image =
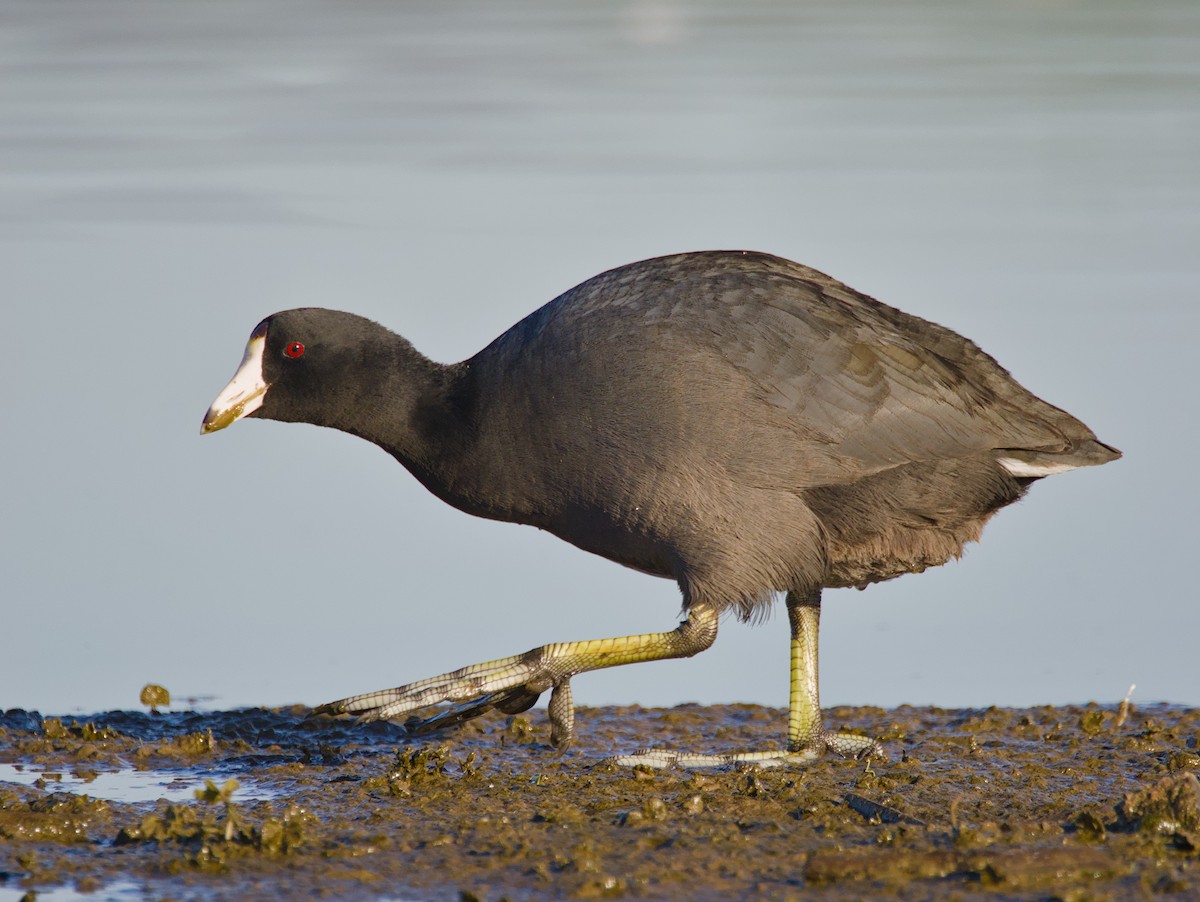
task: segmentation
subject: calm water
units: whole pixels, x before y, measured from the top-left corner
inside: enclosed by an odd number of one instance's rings
[[[104,771],[82,778],[69,773],[46,772],[36,767],[0,763],[0,783],[34,785],[41,781],[46,792],[67,792],[98,799],[126,802],[149,802],[163,799],[173,802],[190,802],[196,799],[195,792],[205,788],[205,777],[213,776],[196,771],[126,770]],[[239,793],[238,799],[262,797],[251,788],[249,796]]]
[[[317,702],[398,683],[550,641],[671,628],[679,599],[673,586],[611,566],[530,529],[475,521],[438,503],[382,453],[339,433],[256,422],[201,440],[198,420],[237,364],[248,330],[267,312],[301,304],[343,307],[385,322],[437,359],[464,358],[533,308],[598,270],[639,258],[694,248],[751,247],[802,260],[888,302],[971,335],[1037,393],[1077,414],[1128,455],[1119,464],[1051,479],[997,519],[962,563],[860,592],[828,593],[821,650],[826,703],[1009,705],[1119,699],[1137,682],[1134,699],[1200,704],[1194,649],[1200,614],[1187,569],[1196,541],[1193,370],[1200,236],[1200,5],[1181,2],[544,3],[58,2],[8,2],[0,19],[0,290],[5,312],[0,573],[0,706],[59,712],[134,706],[145,681],[229,705]],[[574,687],[580,703],[783,702],[787,691],[785,617],[752,630],[730,621],[714,648],[700,657],[585,676]]]
[[[99,896],[112,902],[133,902],[151,897],[151,892],[145,885],[132,881],[123,880],[103,885],[100,889],[84,892],[78,891],[72,887],[37,888],[36,897],[41,902],[89,902]],[[21,902],[28,897],[28,891],[20,887],[6,888],[0,885],[0,902]]]

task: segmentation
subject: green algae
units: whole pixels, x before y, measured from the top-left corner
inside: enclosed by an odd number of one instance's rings
[[[1126,824],[1145,833],[1184,836],[1192,843],[1200,827],[1200,780],[1191,772],[1164,777],[1149,787],[1127,794],[1120,807],[1121,816]]]
[[[395,724],[356,725],[344,718],[305,719],[306,708],[144,716],[121,712],[84,722],[59,720],[47,729],[0,717],[0,760],[35,761],[44,772],[71,772],[85,743],[125,762],[217,770],[272,787],[272,799],[240,803],[237,781],[209,779],[194,802],[67,806],[61,791],[0,793],[0,871],[24,887],[70,881],[145,880],[159,896],[202,884],[225,896],[502,898],[938,898],[980,893],[1002,898],[1101,899],[1200,893],[1199,711],[1166,707],[1124,710],[1092,706],[1022,709],[847,708],[830,711],[829,720],[887,737],[890,761],[870,764],[827,758],[802,769],[659,770],[615,767],[604,759],[646,744],[710,751],[775,744],[783,714],[755,706],[581,709],[576,750],[564,755],[549,749],[545,712],[485,718],[411,744]]]
[[[152,713],[156,713],[159,706],[168,707],[171,703],[170,693],[166,688],[160,685],[149,683],[142,688],[139,697],[141,704],[149,707]]]
[[[249,856],[281,857],[293,853],[304,844],[307,828],[318,822],[314,816],[295,804],[289,804],[280,816],[257,819],[243,813],[232,797],[239,786],[237,779],[229,779],[220,788],[210,779],[195,794],[200,806],[170,804],[144,815],[136,825],[121,827],[112,841],[115,847],[152,842],[159,850],[158,867],[170,874],[187,869],[225,873],[236,860]]]
[[[211,755],[217,751],[217,742],[210,730],[196,732],[180,735],[152,746],[141,746],[134,752],[137,757],[144,760],[150,758],[168,758],[187,759]]]
[[[54,792],[27,797],[0,789],[0,841],[25,843],[86,843],[93,839],[98,829],[109,824],[112,812],[108,803],[85,796]]]

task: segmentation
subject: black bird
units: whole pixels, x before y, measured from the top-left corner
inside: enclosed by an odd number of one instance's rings
[[[442,726],[496,708],[511,714],[527,709],[549,688],[552,743],[565,748],[574,728],[569,679],[578,673],[621,664],[694,655],[712,645],[722,611],[752,619],[784,592],[792,634],[791,700],[787,750],[701,757],[652,750],[618,759],[625,763],[708,765],[732,761],[797,762],[829,750],[858,757],[881,752],[870,738],[823,730],[818,699],[817,644],[821,591],[827,587],[858,587],[943,564],[979,536],[987,519],[1043,476],[1114,460],[1121,455],[1075,418],[1031,394],[976,345],[951,330],[884,305],[809,267],[760,253],[715,251],[656,258],[613,269],[579,285],[532,313],[467,361],[449,365],[432,362],[391,331],[354,314],[309,307],[277,313],[255,327],[239,370],[208,411],[201,431],[210,433],[246,416],[332,427],[367,439],[390,453],[439,498],[472,515],[536,526],[607,559],[679,583],[686,619],[671,632],[549,645],[392,689],[340,700],[317,710],[383,720],[442,702],[459,703],[423,723]]]

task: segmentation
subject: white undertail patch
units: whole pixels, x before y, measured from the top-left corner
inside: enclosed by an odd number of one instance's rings
[[[1055,463],[1034,463],[1013,458],[998,458],[997,463],[1012,476],[1020,478],[1038,478],[1057,474],[1078,468],[1079,465],[1059,462]]]

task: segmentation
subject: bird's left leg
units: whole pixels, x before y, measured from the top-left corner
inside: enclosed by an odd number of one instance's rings
[[[393,689],[359,695],[320,706],[313,714],[356,714],[360,721],[388,720],[424,707],[445,702],[460,703],[425,720],[408,725],[412,732],[422,732],[459,723],[495,708],[508,713],[520,713],[533,705],[543,691],[552,690],[549,711],[552,744],[563,749],[570,744],[573,732],[573,709],[569,680],[576,674],[614,666],[670,658],[689,657],[711,646],[717,634],[718,614],[712,605],[694,602],[688,610],[688,617],[673,631],[603,639],[549,644],[521,654],[470,666]]]
[[[657,749],[650,749],[613,759],[615,763],[628,766],[643,765],[658,767],[718,767],[743,763],[771,766],[802,764],[818,758],[827,750],[844,757],[864,758],[884,755],[879,742],[865,736],[823,729],[818,687],[818,646],[820,607],[820,588],[806,593],[788,592],[787,605],[791,634],[790,657],[790,698],[787,749],[736,753],[722,755],[694,754]]]

